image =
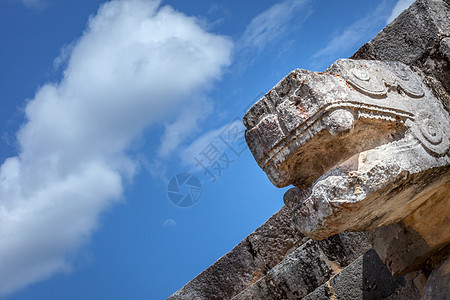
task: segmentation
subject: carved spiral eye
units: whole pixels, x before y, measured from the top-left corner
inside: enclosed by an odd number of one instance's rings
[[[378,98],[386,96],[387,91],[386,87],[381,79],[377,76],[375,72],[371,73],[366,69],[362,66],[356,66],[352,68],[352,69],[349,75],[348,82],[352,86],[357,90],[369,96]]]
[[[386,80],[387,83],[391,85],[399,85],[408,96],[415,98],[420,98],[424,96],[424,92],[420,86],[420,83],[415,80],[413,72],[409,71],[406,66],[400,65],[395,64],[391,69],[394,76],[393,80]]]
[[[435,145],[436,145],[442,142],[443,136],[442,128],[437,124],[435,124],[432,119],[427,118],[429,119],[422,120],[420,128],[422,134],[426,140]]]
[[[438,155],[444,155],[448,150],[450,146],[450,141],[448,137],[445,132],[443,125],[437,120],[440,120],[439,116],[435,116],[428,112],[423,110],[421,110],[416,113],[415,119],[416,117],[415,123],[413,129],[417,138],[426,149]]]

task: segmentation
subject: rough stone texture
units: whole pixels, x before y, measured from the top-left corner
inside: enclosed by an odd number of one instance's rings
[[[448,223],[450,208],[449,194],[447,190],[441,201],[437,201],[431,198],[409,216],[399,223],[379,228],[372,233],[372,243],[374,248],[393,274],[398,275],[406,274],[414,270],[424,269],[424,265],[431,256],[446,247],[450,239],[450,230]]]
[[[254,232],[247,237],[229,252],[187,284],[181,289],[172,295],[169,299],[229,299],[243,290],[248,286],[252,284],[262,277],[274,266],[284,259],[283,258],[308,240],[296,229],[286,208],[283,208],[275,214],[265,223]]]
[[[369,42],[359,49],[351,58],[356,59],[373,59],[389,61],[399,61],[412,66],[417,71],[421,71],[424,80],[433,91],[441,100],[448,111],[450,111],[450,76],[448,76],[450,69],[450,65],[448,53],[448,37],[450,37],[450,5],[449,1],[437,0],[417,0],[410,8],[406,10],[396,19],[388,25]]]
[[[255,283],[247,288],[243,291],[231,299],[234,300],[258,300],[263,299],[274,300],[278,300],[279,298],[271,288],[267,286],[266,281],[264,276],[263,278],[259,280]]]
[[[325,282],[327,283],[323,284],[315,290],[303,298],[301,299],[306,300],[328,300],[333,299],[333,300],[337,299],[335,293],[334,295],[334,291],[331,290],[329,282]]]
[[[357,233],[355,232],[344,232],[342,233],[323,240],[317,242],[319,246],[331,262],[332,267],[338,269],[334,271],[336,272],[340,271],[339,268],[343,268],[347,266],[364,253],[368,251],[372,246],[369,240],[368,235],[364,232]]]
[[[330,278],[332,274],[332,269],[325,254],[320,249],[316,243],[310,240],[299,248],[271,270],[266,276],[266,281],[272,290],[276,291],[279,299],[298,299],[305,296]]]
[[[233,300],[242,299],[264,299],[268,298],[283,299],[300,299],[315,289],[330,278],[332,274],[332,269],[328,262],[327,258],[314,241],[310,240],[288,256],[280,263],[276,266],[263,278],[233,298]]]
[[[443,104],[447,111],[450,111],[450,0],[418,0],[368,43],[359,49],[351,58],[358,59],[396,60],[410,65],[414,71],[418,73],[433,93]],[[387,263],[393,273],[402,273],[412,269],[425,269],[428,273],[436,267],[428,265],[424,268],[424,260],[428,258],[427,264],[431,261],[440,260],[442,255],[442,249],[448,249],[450,234],[449,216],[450,206],[450,187],[446,186],[440,190],[444,197],[432,197],[398,225],[396,227],[401,229],[396,237],[387,242],[386,237],[378,232],[379,242],[374,245],[378,253]],[[421,275],[413,281],[417,282],[426,280],[425,275]],[[388,233],[392,228],[383,231]],[[447,252],[443,257],[449,257]],[[435,299],[441,299],[438,295]],[[450,128],[446,127],[447,133]]]
[[[303,236],[296,228],[292,221],[289,211],[285,206],[281,210],[272,217],[263,225],[256,230],[246,238],[249,244],[249,250],[253,256],[261,259],[264,263],[265,271],[269,270],[277,264],[287,255],[296,249],[309,239]]]
[[[337,236],[319,242],[310,240],[288,256],[257,282],[249,287],[233,298],[233,300],[250,299],[293,299],[299,299],[307,295],[311,297],[310,293],[315,291],[316,295],[326,296],[326,288],[322,293],[318,288],[334,274],[341,272],[345,267],[371,248],[365,233],[342,233]],[[376,269],[373,268],[367,271],[371,272]],[[396,280],[389,275],[390,280]],[[371,276],[378,276],[374,274]]]
[[[393,294],[386,298],[384,299],[389,300],[409,300],[420,299],[421,296],[419,291],[417,289],[412,281],[407,281],[405,285],[405,286],[402,287],[396,290]]]
[[[424,300],[431,300],[431,299],[435,300],[439,299],[446,300],[450,299],[450,258],[446,258],[448,259],[442,263],[442,265],[435,269],[431,274],[424,288],[422,298]]]
[[[254,260],[253,256],[247,251],[246,240],[240,243],[232,250],[207,269],[170,297],[169,299],[228,299],[244,288],[253,280],[253,274],[259,270],[259,262]]]
[[[439,247],[430,247],[422,237],[418,233],[402,224],[394,224],[377,229],[372,236],[373,242],[373,246],[382,260],[394,275],[403,275],[420,268]]]
[[[380,260],[374,250],[370,250],[365,254],[336,276],[331,279],[330,282],[334,292],[338,299],[379,299],[387,297],[406,283],[403,277],[400,277],[395,280],[391,280],[391,274]]]
[[[416,210],[403,220],[402,222],[405,226],[418,233],[430,247],[438,247],[449,242],[450,237],[449,214],[444,212],[450,212],[450,184],[446,184],[440,189],[435,191],[435,193],[424,203]]]
[[[306,295],[372,247],[366,233],[349,233],[345,232],[322,241],[317,242],[304,237],[296,228],[286,207],[283,208],[229,252],[170,297],[169,299],[281,299],[289,295],[290,299],[296,299],[297,295]]]
[[[246,128],[246,140],[257,162],[275,185],[281,187],[293,184],[305,189],[337,163],[343,162],[354,154],[397,140],[402,139],[408,129],[426,150],[438,156],[446,155],[450,143],[443,129],[448,126],[448,116],[438,104],[439,102],[408,67],[400,63],[365,61],[339,60],[324,73],[318,73],[298,69],[293,71],[281,81],[249,110],[244,117]],[[331,153],[328,149],[336,149],[335,153]]]
[[[369,230],[402,220],[440,190],[443,198],[448,188],[444,186],[450,182],[450,157],[448,153],[450,146],[450,118],[440,102],[412,71],[405,65],[393,62],[338,60],[324,73],[317,73],[304,70],[294,70],[253,106],[243,118],[246,125],[246,140],[257,161],[274,184],[278,186],[293,184],[301,188],[291,190],[285,197],[285,203],[292,208],[297,227],[306,235],[315,239],[323,239],[343,231]]]
[[[399,291],[405,288],[406,284],[404,277],[393,277],[378,257],[374,250],[370,250],[357,259],[341,272],[334,276],[326,283],[321,286],[303,299],[352,299],[356,300],[379,299],[385,298],[395,293],[399,294]],[[417,298],[408,298],[410,299],[418,299]]]
[[[450,38],[448,37],[445,38],[444,37],[440,43],[440,47],[439,49],[440,51],[447,60],[450,60]]]

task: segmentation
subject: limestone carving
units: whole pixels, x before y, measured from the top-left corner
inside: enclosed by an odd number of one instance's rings
[[[257,102],[244,116],[247,143],[260,167],[265,171],[273,184],[282,187],[292,184],[297,187],[285,194],[285,201],[292,209],[295,221],[301,231],[313,238],[322,239],[345,230],[366,230],[400,221],[444,187],[449,188],[450,176],[450,125],[449,116],[440,102],[409,67],[401,63],[342,59],[337,61],[323,73],[297,69],[293,71]],[[444,194],[438,201],[450,201]],[[427,178],[419,182],[419,178]]]

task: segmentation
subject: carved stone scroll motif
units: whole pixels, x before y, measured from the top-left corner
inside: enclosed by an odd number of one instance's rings
[[[402,219],[421,204],[431,195],[433,187],[437,188],[450,182],[449,168],[450,128],[449,116],[439,101],[410,68],[402,63],[343,59],[337,61],[322,73],[298,69],[293,71],[257,102],[244,116],[247,142],[258,164],[267,174],[272,183],[280,188],[292,184],[296,187],[284,197],[291,207],[299,229],[311,237],[321,239],[344,230],[363,230],[397,222]],[[427,186],[413,184],[427,173]],[[395,189],[399,182],[410,181],[408,188]]]

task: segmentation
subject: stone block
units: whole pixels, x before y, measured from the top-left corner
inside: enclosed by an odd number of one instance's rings
[[[347,266],[363,254],[372,248],[372,246],[369,239],[369,235],[365,232],[342,232],[342,233],[332,236],[324,240],[318,241],[317,242],[319,246],[327,257],[331,261],[336,264],[338,268],[343,268]]]
[[[379,258],[374,250],[369,250],[369,251],[356,260],[341,272],[335,276],[329,281],[334,294],[339,299],[352,299],[357,300],[380,299],[388,297],[398,289],[405,285],[405,279],[402,277],[393,278],[389,271]]]
[[[265,278],[263,278],[258,281],[252,285],[248,287],[243,291],[231,299],[234,300],[259,300],[263,299],[272,300],[279,300],[279,299],[275,293],[268,287],[266,283]]]
[[[306,300],[325,300],[336,299],[335,295],[333,293],[330,289],[329,283],[324,283],[326,284],[323,284],[315,290],[303,298],[301,299]]]
[[[332,274],[332,270],[325,255],[314,241],[310,240],[300,247],[287,257],[267,274],[265,279],[267,284],[277,295],[281,299],[298,299],[307,295],[329,279]]]

